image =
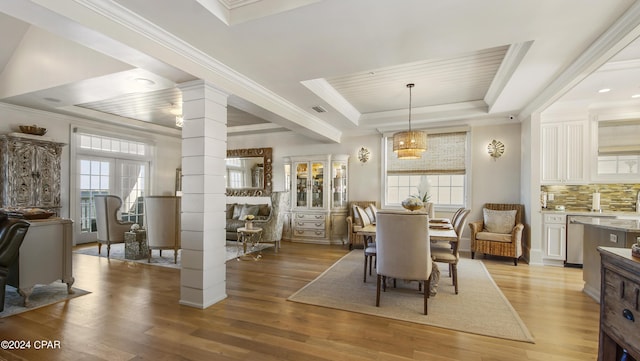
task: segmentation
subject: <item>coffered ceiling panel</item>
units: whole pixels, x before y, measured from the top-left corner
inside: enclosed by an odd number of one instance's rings
[[[119,117],[135,119],[144,127],[151,123],[165,126],[178,137],[174,114],[179,106],[179,84],[200,79],[228,95],[229,134],[286,130],[323,142],[340,142],[342,137],[404,129],[409,98],[406,83],[415,83],[412,93],[416,127],[433,127],[505,121],[509,114],[527,116],[550,103],[604,63],[640,35],[640,0],[518,0],[395,1],[381,0],[117,0],[105,1],[91,0],[57,1],[26,0],[22,1],[0,1],[0,22],[4,41],[0,49],[0,78],[4,87],[12,89],[0,101],[16,105],[103,120],[117,122]],[[149,79],[163,79],[157,86],[133,93],[123,77],[103,66],[116,61],[128,72],[145,72]],[[60,70],[53,74],[46,67],[28,66],[19,58],[46,61]],[[620,67],[637,68],[638,52],[627,55]],[[614,77],[629,82],[624,101],[629,101],[635,75]],[[57,37],[75,46],[37,46]],[[29,79],[50,80],[55,75],[56,83],[46,87]],[[62,54],[81,60],[85,69],[66,61]],[[17,73],[29,75],[19,81],[11,81]],[[327,111],[318,114],[319,106]]]
[[[412,92],[413,106],[422,107],[481,100],[484,98],[508,50],[509,46],[502,46],[447,58],[426,60],[383,68],[369,70],[353,74],[328,78],[327,82],[361,113],[379,112],[407,108],[408,92],[404,87],[397,87],[401,83],[414,83],[415,87]]]

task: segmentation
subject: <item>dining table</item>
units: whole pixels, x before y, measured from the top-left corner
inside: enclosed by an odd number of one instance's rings
[[[457,241],[457,235],[449,219],[447,218],[433,218],[429,220],[429,237],[431,241],[446,241],[453,242]],[[376,233],[376,224],[370,224],[357,231],[357,234],[371,239],[375,239]]]
[[[446,218],[433,218],[429,220],[429,230],[428,234],[431,241],[442,241],[457,242],[458,238],[454,228],[451,223],[450,219]]]

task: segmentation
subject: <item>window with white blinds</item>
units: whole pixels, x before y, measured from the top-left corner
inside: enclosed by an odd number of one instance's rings
[[[467,144],[467,132],[451,132],[453,133],[428,134],[428,148],[420,159],[410,160],[399,160],[392,149],[392,137],[386,138],[386,164],[384,206],[400,206],[401,202],[410,196],[417,196],[424,199],[427,192],[428,201],[440,207],[460,207],[465,206],[465,201],[467,178],[466,174]]]

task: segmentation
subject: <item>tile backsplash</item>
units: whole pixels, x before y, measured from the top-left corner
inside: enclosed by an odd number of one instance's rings
[[[541,192],[546,192],[554,196],[554,201],[547,201],[547,208],[553,209],[555,206],[564,205],[566,210],[581,211],[590,211],[592,206],[592,195],[596,192],[600,192],[600,206],[603,211],[636,212],[636,199],[637,195],[640,190],[640,184],[589,184],[587,185],[547,185],[541,186]]]

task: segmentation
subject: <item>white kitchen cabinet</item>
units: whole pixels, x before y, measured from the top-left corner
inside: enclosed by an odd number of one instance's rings
[[[566,238],[567,234],[566,229],[566,214],[545,214],[543,220],[544,252],[544,264],[563,266],[566,258]]]
[[[541,124],[541,180],[542,184],[578,184],[588,182],[588,157],[589,153],[588,142],[588,123],[585,119],[576,121],[571,121],[547,123]]]

